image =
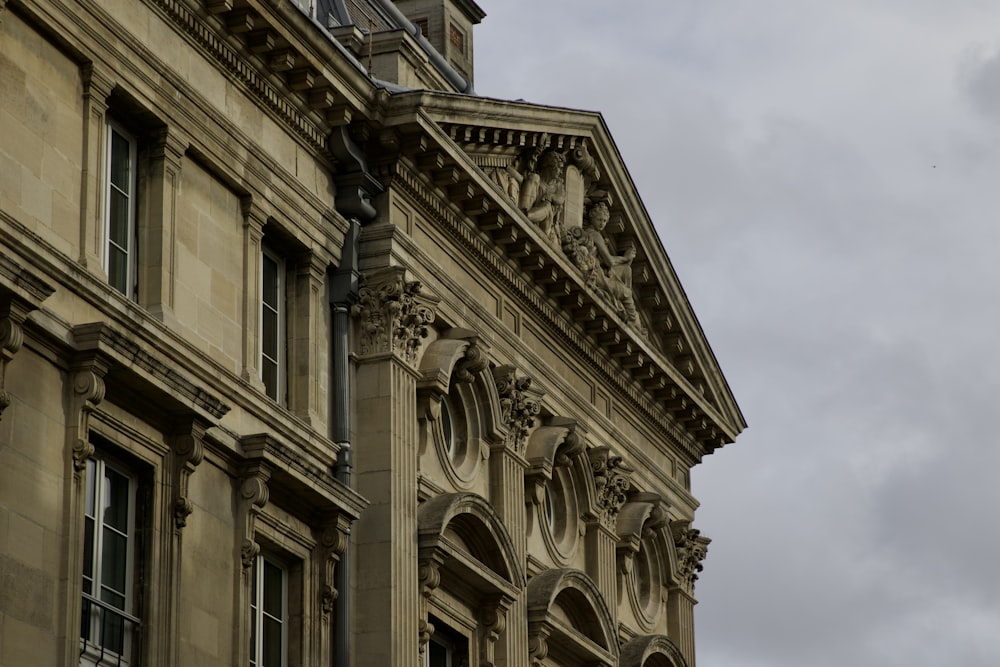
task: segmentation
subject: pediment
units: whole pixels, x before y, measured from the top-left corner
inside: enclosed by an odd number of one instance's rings
[[[702,454],[733,440],[746,425],[623,162],[599,114],[463,96],[422,92],[393,96],[387,120],[401,123],[378,139],[384,144],[399,144],[399,153],[410,158],[424,185],[446,196],[450,210],[473,222],[480,238],[488,237],[495,251],[516,262],[532,284],[539,287],[595,352],[608,355],[647,393],[704,446]],[[421,133],[401,125],[405,116],[421,125]]]

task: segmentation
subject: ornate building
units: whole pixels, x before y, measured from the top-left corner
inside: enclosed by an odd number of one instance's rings
[[[480,97],[473,92],[473,28],[485,15],[472,0],[0,0],[0,666],[59,665],[550,667],[558,666],[693,667],[693,589],[709,541],[695,529],[689,469],[742,430],[744,422],[600,115]]]

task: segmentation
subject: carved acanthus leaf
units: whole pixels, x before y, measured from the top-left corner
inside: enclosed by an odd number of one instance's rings
[[[613,526],[619,511],[626,501],[632,486],[630,477],[632,470],[624,464],[621,457],[613,454],[609,446],[600,446],[587,450],[594,476],[598,509],[601,514],[601,519],[609,526]]]
[[[513,366],[505,365],[494,369],[493,374],[500,399],[501,417],[508,429],[507,445],[519,453],[523,453],[527,436],[535,422],[535,418],[540,412],[541,404],[527,393],[532,381],[527,377],[518,377]]]
[[[693,591],[694,585],[698,578],[698,573],[703,570],[702,562],[707,555],[707,549],[711,539],[701,536],[699,530],[690,528],[688,522],[679,522],[672,526],[677,556],[679,583],[689,591]]]
[[[362,355],[392,352],[398,354],[410,364],[416,360],[423,340],[429,334],[429,326],[436,318],[433,301],[421,295],[421,283],[417,281],[405,281],[402,269],[395,269],[375,277],[363,276],[357,304],[353,305],[352,312],[360,321],[361,333],[360,342]]]

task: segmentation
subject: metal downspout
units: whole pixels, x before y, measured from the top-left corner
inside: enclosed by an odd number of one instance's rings
[[[346,237],[340,267],[333,273],[330,300],[332,319],[332,366],[334,438],[339,447],[338,457],[334,469],[336,479],[350,488],[353,462],[353,452],[351,447],[349,352],[350,309],[357,297],[358,282],[357,251],[360,223],[353,217]],[[350,667],[350,632],[351,550],[349,542],[337,566],[335,581],[337,592],[334,637],[334,666],[339,667]]]
[[[334,205],[337,211],[349,220],[349,226],[344,242],[340,265],[331,277],[330,303],[332,323],[331,360],[333,439],[340,448],[334,468],[335,478],[347,487],[352,487],[353,450],[351,440],[351,399],[349,347],[350,311],[357,299],[359,284],[359,241],[362,223],[372,221],[378,215],[371,199],[382,191],[382,185],[368,172],[363,153],[350,137],[346,127],[335,128],[329,138],[329,148],[338,162],[334,176],[336,192]],[[337,566],[335,580],[338,596],[335,603],[335,616],[333,660],[334,667],[350,667],[351,599],[351,545],[349,540]]]

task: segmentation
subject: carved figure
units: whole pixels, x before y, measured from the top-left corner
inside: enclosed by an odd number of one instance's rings
[[[532,171],[525,178],[520,190],[519,207],[526,212],[528,218],[539,226],[552,244],[558,246],[562,235],[562,226],[563,210],[566,198],[565,173],[566,157],[565,153],[549,149],[542,154],[538,163],[538,171]]]
[[[588,284],[602,293],[629,324],[638,326],[639,322],[632,289],[632,262],[637,254],[634,245],[629,244],[622,255],[614,255],[610,252],[603,232],[611,216],[606,203],[602,201],[592,205],[588,213],[588,226],[578,232],[571,230],[572,237],[564,240],[565,251],[583,272]]]

